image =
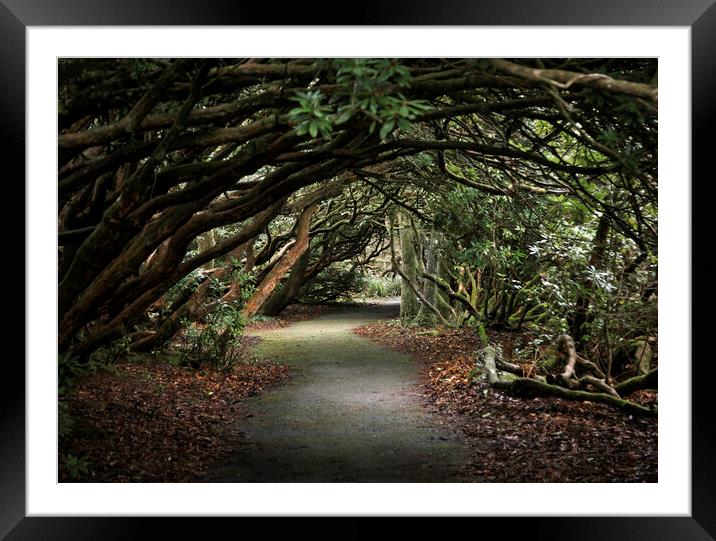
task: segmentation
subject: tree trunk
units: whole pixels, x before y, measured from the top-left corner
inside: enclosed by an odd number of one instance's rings
[[[437,305],[443,317],[451,321],[458,321],[457,313],[451,302],[452,300],[447,292],[442,290],[441,288],[438,288],[437,297]],[[450,274],[443,256],[442,250],[439,255],[438,272],[438,277],[442,279],[445,283],[448,283],[450,279]]]
[[[156,332],[145,336],[130,346],[133,351],[149,351],[160,348],[169,341],[180,331],[187,321],[195,321],[199,319],[201,315],[206,313],[206,307],[204,305],[204,300],[209,291],[212,279],[208,278],[200,284],[190,297],[169,316],[162,323],[159,327]]]
[[[439,237],[437,231],[432,230],[426,244],[425,255],[425,273],[435,275],[438,271],[440,249],[439,242]],[[421,325],[432,325],[437,321],[437,315],[424,304],[421,304],[418,313],[415,318],[414,322]],[[430,305],[438,307],[437,286],[432,280],[423,280],[423,286],[422,295]]]
[[[405,277],[401,282],[401,298],[400,317],[406,320],[410,321],[415,318],[419,310],[419,305],[416,293],[409,283],[417,284],[417,256],[414,244],[414,233],[410,223],[410,219],[408,215],[401,213],[398,215],[399,221],[399,235],[401,258],[400,265],[402,273]]]
[[[310,249],[307,249],[292,268],[288,279],[284,285],[273,292],[260,308],[258,313],[268,316],[276,316],[281,313],[284,309],[296,299],[304,282],[306,269],[310,259]]]
[[[198,249],[199,253],[203,252],[211,248],[215,245],[215,241],[214,230],[212,229],[198,236],[197,239]],[[203,265],[203,269],[210,270],[214,268],[214,260],[211,260]]]
[[[450,321],[446,320],[435,306],[427,301],[419,289],[417,284],[408,277],[402,269],[401,266],[397,260],[394,247],[394,239],[392,223],[388,216],[386,219],[386,226],[389,232],[389,243],[391,254],[391,259],[394,271],[400,275],[402,281],[401,284],[401,288],[405,287],[410,288],[413,294],[416,298],[416,304],[418,299],[432,311],[444,326],[452,326]],[[401,306],[401,312],[403,307]]]
[[[205,262],[205,258],[198,258],[194,257],[175,268],[166,268],[158,263],[152,265],[159,267],[163,270],[162,280],[153,287],[139,295],[136,299],[118,308],[116,315],[97,329],[95,329],[72,348],[71,352],[82,360],[86,360],[91,352],[126,333],[128,327],[142,315],[151,304],[155,302],[182,278]],[[239,251],[241,246],[255,238],[278,213],[284,202],[280,201],[257,215],[238,233],[231,238],[221,242],[212,249],[218,257],[234,250]]]
[[[465,293],[457,293],[451,289],[448,283],[440,277],[432,275],[424,272],[421,277],[434,283],[439,289],[442,292],[460,308],[464,308],[470,316],[474,317],[476,321],[480,321],[481,317],[475,306],[471,304],[469,299],[465,295]],[[456,320],[457,320],[455,312],[451,305],[449,314]],[[439,295],[437,299],[441,299]]]
[[[610,220],[608,214],[604,213],[600,217],[595,235],[593,241],[593,245],[588,265],[596,269],[600,269],[604,259],[610,225]],[[574,337],[577,346],[582,345],[582,339],[585,332],[584,326],[587,322],[590,303],[589,294],[583,293],[578,296],[576,301],[573,315],[569,323],[570,334]],[[591,289],[595,286],[590,279],[584,281],[582,285],[584,289]]]
[[[247,302],[242,310],[242,315],[248,319],[255,315],[259,309],[269,296],[274,290],[281,279],[296,263],[308,248],[309,244],[308,234],[310,225],[310,220],[318,203],[313,203],[303,210],[298,220],[296,230],[296,239],[294,244],[282,257],[275,265],[259,285],[252,296]]]
[[[218,303],[205,304],[205,300],[209,292],[212,279],[220,280],[232,271],[231,266],[226,266],[213,271],[212,275],[207,277],[184,301],[177,303],[170,316],[163,320],[157,331],[142,338],[132,345],[131,349],[135,351],[148,351],[159,348],[174,338],[188,321],[192,323],[213,311]],[[238,284],[232,284],[229,291],[222,298],[222,302],[229,302],[235,299],[240,291]],[[246,250],[248,245],[254,242],[252,240],[239,246],[227,255],[227,259],[233,257],[240,258]]]

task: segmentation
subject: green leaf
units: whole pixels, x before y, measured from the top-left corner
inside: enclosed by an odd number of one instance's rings
[[[323,138],[328,139],[326,140],[331,139],[332,135],[332,130],[330,126],[328,125],[329,126],[320,125],[319,129]]]
[[[379,134],[381,139],[385,139],[388,134],[392,131],[395,125],[395,122],[391,120],[384,124],[383,125],[380,130]]]
[[[345,122],[350,119],[353,115],[353,110],[350,108],[345,108],[338,116],[336,120],[336,124],[341,124]]]
[[[411,101],[409,105],[413,109],[417,111],[426,111],[431,109],[431,106],[424,100],[413,100],[415,101]]]
[[[410,124],[408,120],[404,118],[398,118],[397,121],[399,129],[403,131],[407,131],[410,127]]]

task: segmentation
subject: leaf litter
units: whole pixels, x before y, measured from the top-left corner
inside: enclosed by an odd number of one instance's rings
[[[476,351],[481,348],[480,338],[473,328],[458,329],[440,328],[434,330],[396,325],[394,321],[381,321],[357,328],[356,333],[382,345],[411,355],[421,363],[421,390],[427,405],[441,413],[451,425],[464,434],[471,449],[472,460],[462,473],[466,481],[477,482],[658,482],[658,422],[656,418],[634,418],[606,405],[589,402],[572,402],[556,398],[514,398],[490,388],[475,368]],[[645,404],[656,401],[656,392],[639,391],[629,399]],[[515,336],[502,332],[498,337],[510,349]]]
[[[245,334],[237,346],[241,352],[240,361],[227,371],[181,366],[165,357],[144,357],[139,361],[123,360],[82,379],[62,400],[66,403],[74,425],[71,435],[59,441],[59,482],[197,482],[231,455],[241,438],[241,422],[248,414],[243,401],[287,380],[290,371],[286,365],[267,359],[254,359],[249,350],[260,338]],[[270,318],[250,324],[246,330],[283,327],[322,314],[327,308],[291,305],[279,318]],[[65,463],[68,456],[81,458],[88,466],[86,470],[72,473]]]

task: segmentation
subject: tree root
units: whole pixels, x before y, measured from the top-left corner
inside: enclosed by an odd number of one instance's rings
[[[502,371],[511,373],[520,376],[525,376],[525,370],[521,365],[508,362],[502,359],[498,358],[496,360],[497,368]]]
[[[654,369],[646,374],[628,379],[620,383],[615,386],[616,391],[622,396],[627,396],[633,392],[638,390],[649,389],[658,389],[658,369]]]
[[[619,393],[610,385],[606,381],[606,376],[599,368],[596,364],[577,354],[574,341],[571,336],[564,334],[558,337],[557,342],[557,350],[566,360],[565,367],[562,373],[555,378],[548,377],[547,381],[550,383],[556,382],[572,390],[583,389],[589,384],[604,393],[620,398]],[[584,374],[580,377],[577,373],[577,365]],[[585,376],[584,371],[590,372]]]
[[[547,397],[552,396],[568,400],[588,401],[609,404],[628,414],[644,416],[655,416],[657,413],[656,409],[651,409],[607,393],[603,392],[596,393],[582,390],[577,390],[547,383],[532,378],[519,377],[509,380],[501,378],[498,372],[496,358],[496,351],[492,346],[488,346],[482,350],[482,358],[487,374],[489,385],[493,388],[501,390],[520,397],[534,397],[538,396]]]

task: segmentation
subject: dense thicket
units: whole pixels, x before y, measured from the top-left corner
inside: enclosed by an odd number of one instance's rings
[[[545,337],[568,331],[582,350],[588,349],[611,363],[633,364],[635,349],[643,357],[656,328],[657,198],[657,63],[651,59],[64,59],[59,61],[58,212],[59,242],[59,349],[82,359],[114,343],[144,351],[159,348],[196,321],[219,315],[224,326],[214,342],[224,349],[240,330],[241,322],[257,313],[274,315],[295,299],[323,300],[359,287],[358,276],[393,271],[403,277],[404,317],[413,321],[510,327],[538,326]]]

